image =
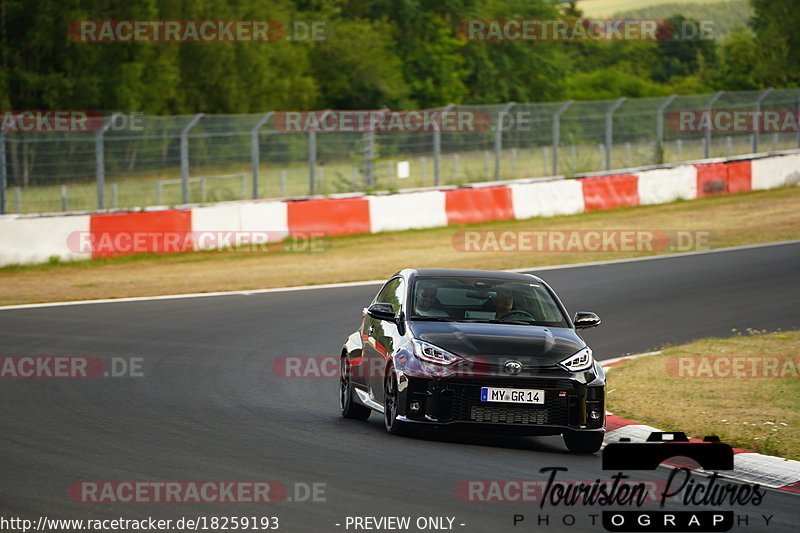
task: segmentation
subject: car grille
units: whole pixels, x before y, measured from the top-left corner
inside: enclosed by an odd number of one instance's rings
[[[510,407],[504,406],[495,405],[491,406],[471,406],[469,420],[480,422],[503,423],[537,424],[544,425],[549,424],[549,410],[545,408],[532,408],[529,406],[516,406]]]
[[[569,418],[569,397],[559,397],[559,391],[565,389],[545,389],[545,405],[528,405],[504,403],[487,403],[480,400],[481,385],[456,385],[447,386],[452,390],[452,399],[450,417],[451,421],[463,421],[531,425],[567,425]],[[519,383],[518,388],[534,388],[530,383],[523,384]],[[554,383],[550,382],[551,388]]]

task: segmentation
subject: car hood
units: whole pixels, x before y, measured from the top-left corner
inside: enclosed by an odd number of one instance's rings
[[[512,358],[518,360],[527,366],[551,366],[582,349],[586,344],[573,329],[567,328],[534,326],[530,325],[417,321],[410,321],[410,330],[416,338],[426,341],[465,358],[492,363],[498,363]]]

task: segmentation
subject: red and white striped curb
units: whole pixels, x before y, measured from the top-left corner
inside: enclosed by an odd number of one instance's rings
[[[563,215],[628,206],[651,205],[721,194],[730,194],[800,183],[800,150],[766,154],[756,154],[728,159],[712,159],[655,168],[651,167],[589,174],[572,179],[558,177],[475,184],[470,186],[404,191],[397,194],[357,195],[352,194],[291,200],[258,200],[176,208],[156,207],[141,211],[91,214],[60,213],[49,216],[0,215],[0,265],[45,262],[54,256],[64,260],[84,259],[132,253],[171,253],[196,249],[214,249],[222,245],[197,243],[180,247],[170,246],[166,239],[188,234],[259,234],[273,242],[282,240],[288,235],[324,234],[329,236],[439,227],[448,225]],[[112,240],[111,247],[98,250],[79,243],[122,235],[125,242]],[[128,244],[132,236],[145,237],[133,250]]]
[[[800,493],[800,461],[765,455],[745,450],[734,448],[734,470],[718,472],[721,477],[742,481],[781,490]],[[629,438],[631,442],[644,442],[651,432],[662,432],[663,430],[622,418],[607,411],[605,444],[616,442],[623,438]],[[627,361],[661,353],[659,350],[601,361],[601,366],[606,370]],[[677,457],[665,464],[670,467],[681,466],[702,471],[696,464],[688,464]],[[692,438],[691,442],[701,442],[701,440]]]

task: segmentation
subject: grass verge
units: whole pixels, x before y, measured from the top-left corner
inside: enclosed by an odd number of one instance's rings
[[[609,388],[608,409],[616,415],[666,430],[682,431],[692,436],[718,435],[722,441],[735,447],[800,461],[800,407],[796,401],[800,396],[800,331],[767,333],[750,331],[727,339],[706,339],[665,349],[661,354],[633,360],[612,368],[608,375]]]
[[[533,267],[655,255],[651,252],[462,252],[452,245],[454,234],[468,226],[451,226],[442,228],[330,238],[324,252],[224,253],[220,252],[135,256],[81,262],[0,268],[0,305],[87,299],[113,298],[231,290],[240,290],[379,279],[384,279],[399,269],[409,267],[431,267],[505,269]],[[672,231],[707,231],[712,233],[711,248],[800,239],[800,186],[707,198],[662,205],[626,208],[568,216],[504,221],[470,225],[469,229],[485,231],[661,230]]]

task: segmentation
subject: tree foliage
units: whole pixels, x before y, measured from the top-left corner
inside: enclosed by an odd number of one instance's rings
[[[154,114],[262,112],[266,110],[328,108],[418,108],[442,106],[449,103],[480,104],[646,96],[724,89],[729,90],[792,86],[800,83],[800,11],[792,0],[750,0],[754,15],[749,25],[730,32],[724,40],[699,38],[650,42],[465,41],[456,28],[465,19],[547,19],[582,16],[576,5],[543,0],[287,0],[87,0],[0,0],[0,101],[4,109],[93,109],[141,111]],[[327,40],[256,43],[187,43],[75,42],[66,33],[70,22],[81,20],[238,20],[323,21],[329,29]],[[695,21],[677,10],[668,16],[671,24]]]

